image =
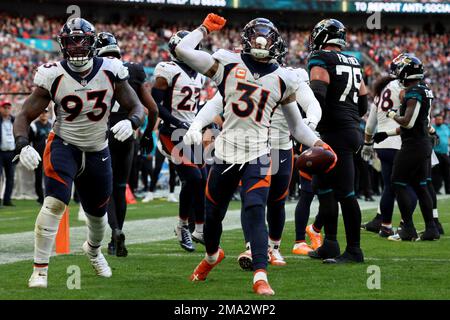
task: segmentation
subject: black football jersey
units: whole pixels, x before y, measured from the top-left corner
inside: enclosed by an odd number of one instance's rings
[[[415,123],[413,127],[409,129],[401,126],[401,132],[402,144],[422,144],[430,141],[429,136],[430,111],[433,98],[433,93],[423,82],[406,89],[402,103],[399,110],[400,116],[404,116],[408,101],[412,99],[416,100],[421,103]]]
[[[359,128],[360,118],[358,108],[358,95],[362,80],[362,73],[359,61],[355,57],[336,51],[320,50],[312,52],[308,60],[308,68],[309,72],[315,66],[321,67],[327,70],[330,78],[330,82],[327,89],[326,104],[322,111],[322,118],[318,125],[317,130],[319,133],[338,129],[355,128]]]
[[[130,62],[124,62],[124,66],[128,68],[129,73],[129,77],[128,82],[135,92],[138,93],[139,87],[145,82],[146,76],[143,66],[141,64]],[[126,109],[119,105],[117,101],[116,101],[111,110],[110,121],[110,127],[114,126],[118,122],[122,120],[127,119],[129,113]]]

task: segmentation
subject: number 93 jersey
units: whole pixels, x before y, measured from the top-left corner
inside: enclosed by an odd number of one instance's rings
[[[359,128],[360,118],[358,108],[358,96],[360,87],[363,79],[360,65],[358,61],[355,57],[337,51],[319,50],[311,53],[308,62],[308,69],[310,72],[313,67],[320,67],[326,69],[329,75],[330,81],[327,91],[326,102],[326,106],[323,110],[321,119],[316,130],[320,133],[327,131],[332,131],[338,129]]]
[[[243,164],[270,152],[270,146],[269,139],[272,116],[277,108],[282,108],[281,102],[296,92],[298,87],[297,75],[292,71],[281,67],[273,63],[259,63],[255,61],[248,55],[230,52],[225,50],[219,50],[213,56],[219,63],[218,70],[212,79],[217,83],[219,91],[224,99],[224,118],[223,129],[215,141],[215,153],[218,158],[228,163],[234,163]]]
[[[198,73],[181,63],[173,62],[161,62],[155,67],[154,76],[163,78],[167,81],[169,88],[169,93],[164,98],[163,107],[168,109],[171,113],[171,115],[180,121],[191,124],[198,110],[197,108],[200,98],[201,90],[205,81],[205,76]]]
[[[55,111],[56,119],[52,129],[54,133],[68,143],[78,147],[81,151],[91,152],[103,150],[108,146],[108,120],[111,108],[114,103],[114,90],[116,82],[128,80],[128,70],[117,58],[102,58],[94,57],[92,71],[83,78],[78,73],[71,70],[66,60],[54,63],[47,63],[38,68],[34,80],[35,85],[45,89],[49,92],[51,98],[55,104]]]

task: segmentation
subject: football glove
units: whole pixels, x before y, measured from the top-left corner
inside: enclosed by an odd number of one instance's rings
[[[197,128],[199,127],[194,124],[192,124],[186,133],[183,138],[183,142],[187,145],[191,145],[193,144],[197,145],[201,144],[203,140],[203,136],[201,130],[203,128]]]
[[[374,155],[373,142],[369,143],[364,143],[364,145],[361,152],[361,156],[364,161],[370,161],[373,157]]]
[[[373,137],[373,139],[375,143],[379,143],[383,141],[388,138],[388,136],[387,132],[380,132],[376,133]]]
[[[133,133],[134,132],[131,121],[127,119],[120,121],[115,125],[111,128],[111,130],[114,134],[114,138],[122,142],[129,138]]]
[[[209,32],[218,31],[222,29],[226,23],[227,20],[220,16],[210,12],[204,20],[202,24],[208,31]]]
[[[394,119],[395,115],[397,114],[396,110],[391,110],[386,113],[386,117],[393,119]]]
[[[322,147],[324,149],[332,152],[334,156],[334,161],[330,166],[325,172],[326,173],[327,173],[332,170],[335,166],[337,162],[338,159],[336,153],[334,151],[328,144],[324,143],[319,147]]]
[[[21,149],[20,154],[16,155],[12,162],[14,162],[18,159],[19,159],[23,166],[27,169],[31,171],[36,169],[38,167],[39,163],[41,160],[41,158],[39,154],[34,148],[29,145],[27,145]]]

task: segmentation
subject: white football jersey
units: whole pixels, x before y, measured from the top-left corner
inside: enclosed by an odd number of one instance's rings
[[[223,129],[215,141],[215,153],[218,158],[228,163],[234,163],[243,164],[270,152],[269,135],[272,116],[276,109],[281,107],[280,102],[296,92],[298,87],[297,75],[293,72],[274,64],[256,64],[250,57],[220,49],[213,56],[220,64],[217,72],[212,79],[217,83],[219,91],[224,98]]]
[[[381,92],[380,97],[376,97],[374,101],[374,105],[376,106],[377,116],[377,132],[384,132],[392,130],[400,126],[398,123],[392,119],[386,116],[387,112],[391,110],[399,110],[401,103],[400,96],[400,92],[403,90],[398,80],[394,80],[389,83]],[[374,148],[379,149],[385,148],[392,149],[401,149],[401,137],[398,135],[389,137],[380,143],[374,145]]]
[[[173,117],[183,122],[192,123],[197,113],[197,108],[200,97],[201,90],[205,81],[205,76],[192,70],[183,67],[175,62],[161,62],[155,67],[154,76],[165,78],[170,89],[170,96],[165,99],[164,103],[164,107],[169,109]]]
[[[52,131],[58,136],[68,143],[77,146],[80,150],[88,152],[100,151],[108,146],[108,120],[113,101],[115,82],[128,80],[128,69],[124,67],[121,61],[115,58],[102,58],[94,57],[92,71],[82,79],[79,74],[71,70],[66,60],[54,63],[47,63],[38,68],[34,80],[34,85],[47,89],[55,105],[55,120]]]

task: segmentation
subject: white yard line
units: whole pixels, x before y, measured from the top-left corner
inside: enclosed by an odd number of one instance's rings
[[[174,229],[177,219],[176,217],[162,217],[164,218],[137,220],[126,222],[124,230],[127,238],[127,244],[136,244],[167,240],[175,238]],[[6,264],[21,261],[32,260],[33,255],[34,231],[0,235],[0,264]],[[82,243],[86,240],[86,226],[74,227],[70,228],[71,250],[72,253],[80,252]],[[227,214],[224,221],[224,230],[231,230],[241,228],[240,217],[240,210],[230,210]],[[288,203],[286,206],[286,221],[293,221],[296,203]],[[360,201],[361,210],[377,208],[378,202],[368,202]],[[318,207],[318,201],[314,201],[311,208],[311,215],[313,216],[317,213]],[[450,198],[450,196],[439,197],[439,199]],[[109,241],[109,230],[105,242]]]

